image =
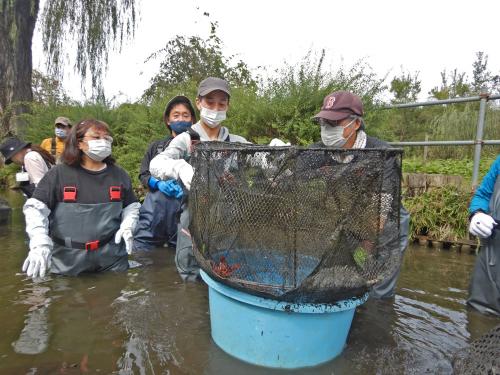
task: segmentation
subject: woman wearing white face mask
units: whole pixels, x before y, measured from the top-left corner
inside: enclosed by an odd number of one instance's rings
[[[388,143],[373,137],[368,136],[364,131],[365,127],[363,119],[363,105],[361,100],[358,96],[346,91],[336,91],[324,97],[323,105],[319,113],[312,118],[321,126],[321,141],[310,146],[311,148],[326,147],[331,147],[347,149],[356,149],[373,148],[382,149],[391,147]],[[377,298],[385,298],[392,297],[395,292],[395,287],[399,274],[399,269],[395,273],[373,287],[371,295]],[[399,243],[390,244],[404,254],[408,243],[409,222],[410,216],[401,204],[400,209],[400,220]],[[325,160],[305,160],[305,165],[311,168],[320,168]],[[354,155],[339,156],[334,162],[343,163],[350,163]],[[392,196],[383,192],[382,201],[392,202]],[[383,180],[390,181],[392,177],[388,174]],[[387,171],[395,170],[389,167]],[[384,228],[385,231],[391,228]]]
[[[96,120],[85,120],[76,125],[69,134],[64,152],[61,157],[62,163],[51,169],[40,182],[31,199],[26,202],[23,209],[26,220],[26,230],[30,238],[30,251],[22,269],[31,277],[43,277],[48,272],[74,276],[84,272],[119,271],[128,269],[127,253],[131,252],[134,231],[140,206],[133,191],[130,178],[126,172],[115,164],[111,155],[112,141],[107,124]]]

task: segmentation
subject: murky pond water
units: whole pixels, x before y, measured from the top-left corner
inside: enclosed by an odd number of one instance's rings
[[[158,249],[151,253],[134,256],[134,260],[144,265],[120,274],[109,273],[75,278],[53,276],[43,283],[34,283],[19,271],[27,252],[22,211],[23,200],[18,193],[6,192],[1,194],[14,206],[10,225],[0,227],[0,374],[78,374],[83,372],[109,374],[264,374],[285,372],[256,367],[241,362],[224,353],[211,341],[207,288],[203,283],[183,284],[177,276],[171,249]],[[478,314],[464,306],[474,255],[414,247],[407,251],[396,297],[388,301],[370,300],[357,310],[346,349],[340,357],[322,366],[295,372],[302,374],[394,374],[451,373],[451,359],[454,352],[499,323],[499,319]]]

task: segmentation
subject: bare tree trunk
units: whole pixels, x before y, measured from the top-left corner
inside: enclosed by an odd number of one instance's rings
[[[32,70],[32,39],[39,8],[39,0],[0,0],[0,103],[1,135],[12,134],[17,130],[13,120],[13,116],[27,111],[26,102],[31,102],[33,98],[31,86]]]

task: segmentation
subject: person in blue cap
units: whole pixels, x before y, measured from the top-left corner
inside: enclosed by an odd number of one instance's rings
[[[500,316],[500,235],[494,235],[499,224],[500,214],[500,155],[492,165],[476,191],[472,199],[469,207],[470,219],[469,232],[473,235],[481,238],[481,250],[477,257],[469,289],[469,296],[467,303],[480,312]]]
[[[167,104],[163,116],[163,120],[170,133],[163,139],[151,143],[142,160],[139,177],[142,184],[148,191],[140,210],[138,223],[134,237],[134,250],[150,250],[157,247],[163,247],[166,243],[169,247],[176,248],[177,227],[182,195],[182,189],[175,179],[160,180],[152,176],[149,170],[151,160],[166,149],[174,137],[187,131],[196,120],[195,111],[191,102],[186,96],[179,95],[174,97]]]

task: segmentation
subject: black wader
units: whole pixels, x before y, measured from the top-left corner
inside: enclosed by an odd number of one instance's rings
[[[495,315],[500,316],[500,235],[499,231],[494,230],[492,237],[481,240],[481,249],[477,257],[469,289],[469,296],[467,303],[482,313],[489,313]],[[490,201],[490,213],[497,220],[500,216],[500,175],[496,180],[493,194]]]

